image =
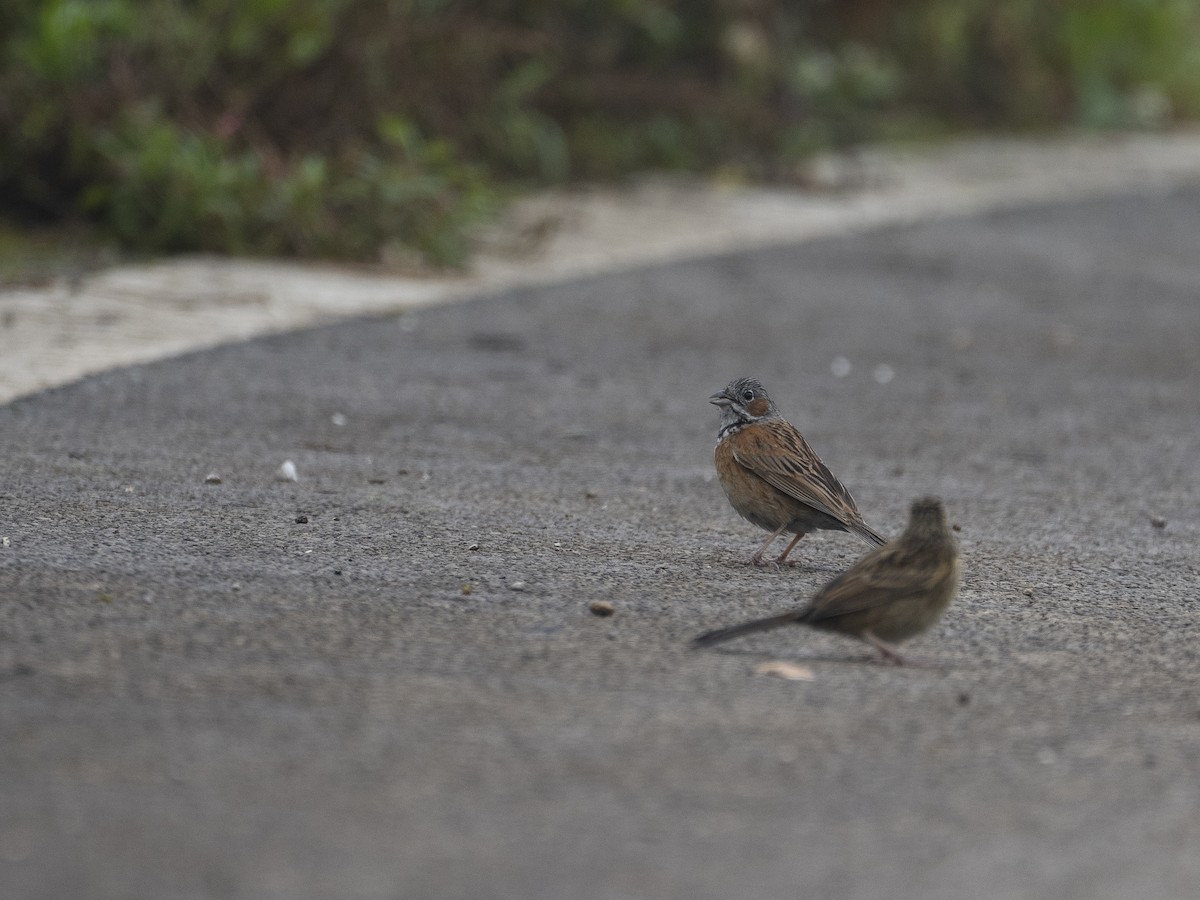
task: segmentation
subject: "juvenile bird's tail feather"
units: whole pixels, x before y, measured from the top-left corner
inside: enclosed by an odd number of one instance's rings
[[[691,644],[693,648],[707,647],[739,636],[767,630],[803,621],[806,614],[806,610],[793,610],[785,613],[711,631],[701,635],[692,640]]]

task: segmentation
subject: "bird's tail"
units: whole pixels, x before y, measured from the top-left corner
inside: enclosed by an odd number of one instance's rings
[[[707,632],[693,639],[690,645],[694,648],[707,647],[739,636],[772,629],[801,621],[804,617],[804,610],[793,610],[785,613]]]
[[[848,525],[851,532],[865,541],[875,546],[881,546],[888,543],[888,539],[873,529],[864,522],[859,522]]]

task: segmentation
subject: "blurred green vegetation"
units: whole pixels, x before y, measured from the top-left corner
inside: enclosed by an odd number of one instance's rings
[[[787,180],[811,153],[897,134],[976,128],[1159,127],[1200,114],[1200,5],[1189,0],[848,0],[799,3],[775,0],[8,0],[0,9],[0,213],[21,227],[63,224],[86,228],[134,252],[202,251],[374,260],[414,250],[436,265],[460,265],[468,258],[470,227],[492,214],[513,189],[583,180],[611,180],[648,170],[735,172],[746,178]]]

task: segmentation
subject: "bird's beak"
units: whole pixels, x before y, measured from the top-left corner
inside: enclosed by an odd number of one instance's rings
[[[723,393],[716,393],[709,398],[709,402],[720,407],[725,408],[729,407],[731,403],[730,399]]]

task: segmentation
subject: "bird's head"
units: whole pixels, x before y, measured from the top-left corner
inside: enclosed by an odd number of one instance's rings
[[[723,390],[709,397],[710,402],[721,409],[721,429],[723,433],[731,428],[740,427],[760,419],[779,415],[764,386],[756,378],[744,377],[732,381]]]

